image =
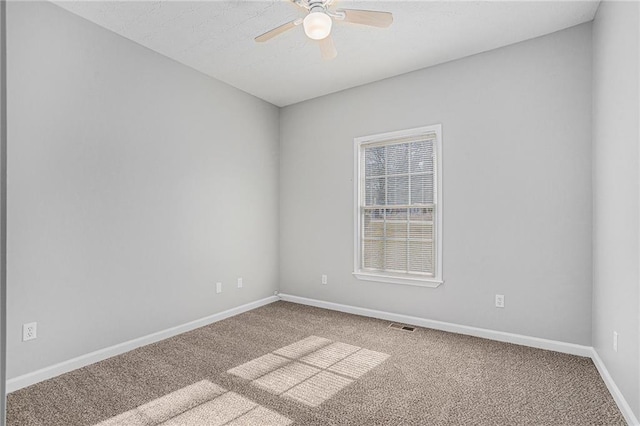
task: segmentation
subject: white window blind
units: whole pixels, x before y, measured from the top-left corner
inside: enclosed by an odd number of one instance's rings
[[[438,132],[425,130],[421,132],[397,137],[379,138],[359,143],[359,230],[358,234],[359,258],[356,272],[377,272],[417,278],[434,278],[438,273],[438,152]]]

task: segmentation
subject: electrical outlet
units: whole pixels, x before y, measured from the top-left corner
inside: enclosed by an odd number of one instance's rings
[[[221,293],[222,291],[222,284],[221,282],[217,282],[216,285],[216,293]]]
[[[243,286],[243,278],[241,277],[240,276],[237,280],[237,286],[238,288],[242,288]]]
[[[31,323],[23,324],[23,341],[27,341],[32,340],[37,338],[37,325],[36,321]]]
[[[495,297],[495,306],[499,308],[504,308],[505,304],[504,297],[504,295],[496,294]]]
[[[615,330],[613,333],[613,349],[616,353],[618,350],[618,334]]]
[[[328,281],[327,276],[328,275],[323,274],[321,277],[321,283],[324,285],[326,285]]]

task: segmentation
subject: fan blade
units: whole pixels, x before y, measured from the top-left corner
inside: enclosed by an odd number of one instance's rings
[[[265,42],[299,25],[303,21],[300,19],[296,19],[296,20],[286,23],[263,34],[255,38],[255,42]]]
[[[393,17],[392,13],[387,12],[363,10],[341,9],[336,12],[342,12],[345,16],[343,20],[346,22],[384,28],[389,27],[393,21]]]
[[[325,60],[329,60],[334,59],[337,55],[337,51],[334,44],[332,37],[330,35],[325,38],[319,41],[322,58]]]

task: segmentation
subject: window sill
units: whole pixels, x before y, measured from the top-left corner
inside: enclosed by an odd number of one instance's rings
[[[359,271],[352,274],[359,280],[382,282],[394,284],[407,285],[431,288],[439,287],[444,281],[432,278],[418,278],[394,276],[375,273],[371,273]]]

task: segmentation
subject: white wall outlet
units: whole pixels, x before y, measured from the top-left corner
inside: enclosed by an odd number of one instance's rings
[[[36,321],[31,323],[23,324],[23,341],[27,341],[32,340],[37,338],[37,325]]]
[[[324,285],[326,285],[328,281],[327,275],[323,274],[321,277],[321,283]]]
[[[216,293],[221,293],[222,291],[222,284],[221,282],[217,282],[216,285]]]
[[[616,353],[618,350],[618,334],[615,330],[613,333],[613,349]]]
[[[504,295],[496,294],[495,297],[495,306],[499,308],[504,308],[505,304],[504,297]]]
[[[241,277],[240,276],[237,280],[237,286],[238,288],[242,288],[243,286],[243,278]]]

